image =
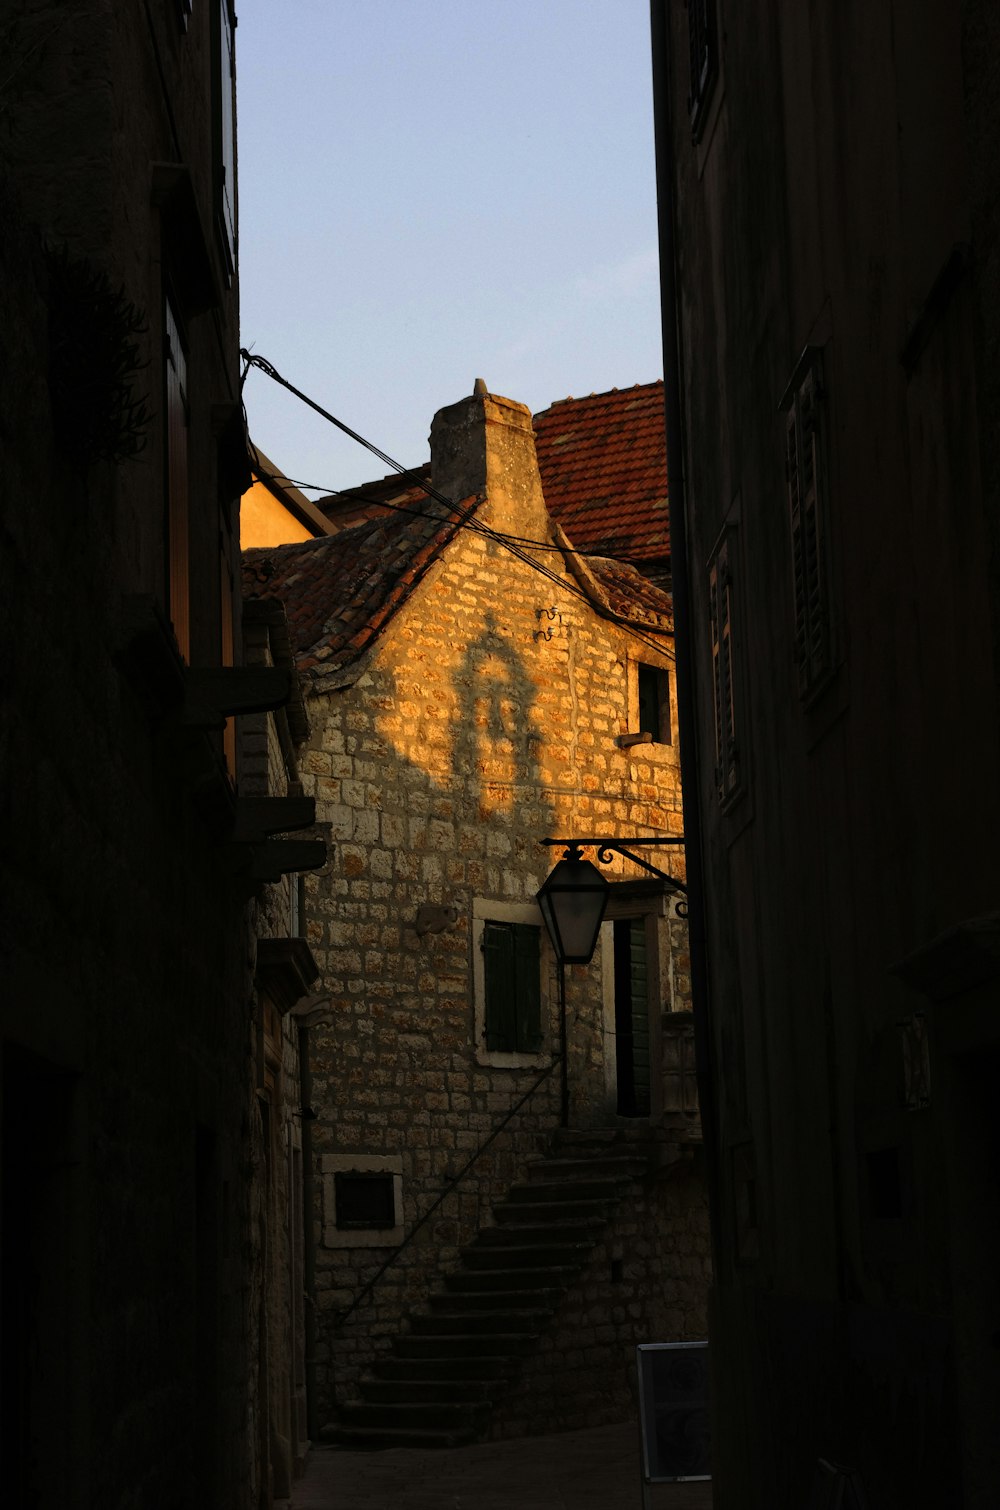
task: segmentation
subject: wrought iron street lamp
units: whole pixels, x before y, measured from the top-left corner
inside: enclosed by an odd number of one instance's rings
[[[581,849],[576,843],[569,843],[565,857],[557,863],[537,894],[538,903],[559,963],[588,963],[593,955],[607,903],[609,884],[594,864],[583,858]]]
[[[572,963],[588,964],[594,955],[609,896],[609,883],[593,863],[583,858],[582,846],[595,847],[599,863],[608,863],[613,853],[618,853],[667,883],[670,889],[686,898],[686,887],[615,839],[566,839],[546,838],[539,842],[548,847],[565,846],[566,853],[553,869],[537,893],[537,900],[556,956],[558,967],[560,1024],[562,1051],[562,1126],[568,1126],[569,1108],[567,1016],[566,1009],[565,966]],[[684,845],[683,837],[643,836],[628,840],[628,846]]]
[[[683,837],[643,836],[623,842],[612,838],[574,839],[545,838],[539,842],[548,847],[565,846],[566,851],[538,892],[537,900],[557,957],[561,963],[588,963],[593,956],[607,903],[609,884],[596,866],[582,857],[582,846],[593,847],[600,863],[607,864],[613,853],[622,855],[665,882],[671,890],[686,899],[686,888],[682,883],[632,851],[635,846],[669,845],[683,846]],[[684,916],[684,901],[677,908]]]

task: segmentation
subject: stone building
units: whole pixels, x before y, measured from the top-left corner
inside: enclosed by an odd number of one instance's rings
[[[332,868],[306,885],[307,937],[321,973],[315,992],[329,1001],[329,1021],[312,1035],[320,1423],[364,1442],[448,1442],[620,1419],[630,1409],[633,1343],[703,1335],[708,1225],[697,1164],[698,1120],[692,1085],[685,929],[678,888],[619,859],[601,945],[592,965],[567,970],[567,1112],[564,1116],[558,975],[535,898],[550,865],[544,837],[681,836],[670,598],[628,564],[578,553],[546,510],[528,410],[478,389],[434,418],[429,493],[410,482],[384,483],[320,505],[338,527],[334,536],[244,552],[244,587],[252,607],[284,603],[312,729],[300,768],[336,850]]]
[[[275,1424],[261,1362],[280,1297],[263,1293],[254,1248],[266,1237],[266,1179],[253,1160],[264,1156],[253,1018],[282,975],[268,955],[288,929],[287,911],[265,889],[298,863],[319,864],[322,842],[272,839],[313,816],[282,765],[249,804],[243,794],[239,717],[284,706],[294,681],[290,664],[234,665],[242,655],[236,519],[248,472],[239,396],[233,24],[231,4],[42,4],[2,8],[0,102],[0,414],[4,467],[0,490],[3,772],[1,1061],[2,1079],[2,1448],[5,1503],[22,1507],[246,1508],[270,1503]],[[292,1103],[297,1042],[260,1024],[261,1063],[278,1056]]]
[[[1000,1495],[1000,1401],[996,1277],[1000,1273],[997,960],[1000,599],[996,573],[1000,488],[1000,239],[1000,10],[989,0],[741,5],[722,0],[666,5],[652,4],[673,556],[693,967],[714,1232],[715,1501],[718,1510],[823,1504],[994,1507]]]

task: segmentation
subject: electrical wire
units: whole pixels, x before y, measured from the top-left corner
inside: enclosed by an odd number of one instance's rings
[[[473,516],[483,500],[478,496],[469,507],[463,508],[434,488],[419,471],[405,467],[309,397],[283,377],[267,360],[241,347],[241,355],[245,364],[241,379],[241,393],[251,367],[255,367],[294,395],[346,435],[375,455],[386,465],[448,510],[455,520],[405,505],[381,501],[359,492],[340,492],[335,496],[354,498],[367,504],[468,529],[502,548],[557,587],[593,607],[598,607],[587,592],[529,555],[524,547],[564,553],[560,547],[522,537],[508,536],[482,523]],[[648,625],[648,635],[613,610],[607,610],[606,615],[633,638],[658,654],[670,654],[647,635],[673,640],[675,632]],[[258,475],[277,484],[299,485],[290,479],[277,477],[260,464],[259,454],[250,440],[247,427],[248,440],[257,464]],[[571,554],[586,560],[585,553],[572,550]]]

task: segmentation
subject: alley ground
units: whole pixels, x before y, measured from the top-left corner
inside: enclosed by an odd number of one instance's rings
[[[369,1453],[317,1447],[310,1454],[305,1475],[296,1484],[287,1510],[643,1510],[637,1426],[629,1424],[443,1450],[391,1450]],[[650,1485],[649,1510],[712,1510],[711,1483]]]

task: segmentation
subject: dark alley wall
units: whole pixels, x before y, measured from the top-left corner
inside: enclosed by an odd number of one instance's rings
[[[694,668],[694,709],[681,737],[702,826],[709,983],[695,1010],[706,1015],[715,1099],[716,1279],[713,1324],[718,1508],[805,1504],[821,1457],[855,1467],[875,1505],[993,1504],[1000,1467],[996,1453],[995,1301],[981,1277],[1000,1260],[991,1208],[998,1166],[995,1117],[988,1124],[974,1060],[997,1055],[994,964],[998,745],[996,571],[997,18],[988,4],[780,4],[751,8],[714,0],[710,4],[652,6],[663,258],[678,287],[667,308],[667,378],[685,443],[671,473],[672,506],[686,510],[690,611],[677,626]],[[706,67],[692,81],[690,31],[703,21],[694,50]]]
[[[0,150],[0,396],[3,668],[3,953],[2,957],[4,1490],[8,1503],[29,1506],[241,1507],[257,1500],[247,1393],[250,1353],[247,1136],[253,1083],[248,1026],[252,956],[246,893],[231,882],[218,841],[232,800],[221,734],[178,725],[186,673],[180,653],[181,558],[167,559],[169,488],[180,476],[180,453],[167,444],[165,297],[172,297],[186,352],[187,660],[218,667],[237,629],[219,580],[232,579],[236,495],[220,434],[237,395],[237,300],[217,226],[218,6],[196,5],[185,32],[180,7],[93,5],[4,7]]]

